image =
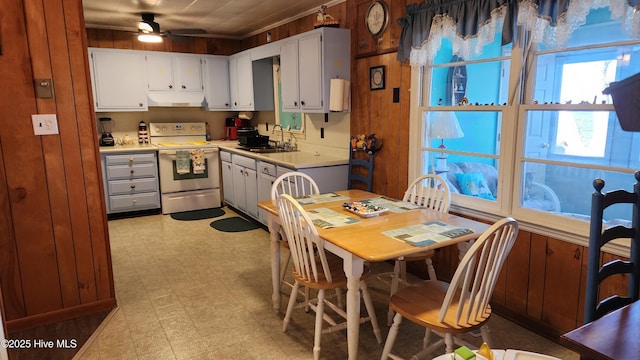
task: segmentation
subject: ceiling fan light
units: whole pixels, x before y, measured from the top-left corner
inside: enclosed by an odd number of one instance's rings
[[[144,32],[153,32],[153,28],[149,23],[142,21],[138,23],[138,29]]]
[[[144,33],[138,35],[138,41],[150,43],[158,43],[162,42],[162,37],[158,35],[154,34],[144,34]]]

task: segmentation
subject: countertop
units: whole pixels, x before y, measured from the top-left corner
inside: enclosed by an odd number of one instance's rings
[[[217,146],[220,150],[224,150],[255,159],[264,161],[292,169],[298,169],[322,167],[333,166],[348,165],[349,159],[346,157],[338,157],[329,153],[320,152],[319,154],[301,151],[272,153],[256,153],[247,151],[239,148],[237,141],[225,140],[214,140],[209,142]],[[135,144],[131,145],[118,145],[107,147],[101,146],[99,149],[100,153],[115,153],[130,152],[157,151],[158,147],[154,145],[144,145]]]

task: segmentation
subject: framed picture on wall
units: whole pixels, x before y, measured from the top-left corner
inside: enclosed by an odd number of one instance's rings
[[[383,65],[381,66],[370,67],[370,90],[379,90],[385,88],[385,68]]]

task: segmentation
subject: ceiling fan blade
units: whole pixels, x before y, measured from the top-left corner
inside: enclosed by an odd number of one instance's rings
[[[163,36],[170,40],[175,42],[179,42],[184,43],[192,41],[188,36],[183,36],[172,34],[170,32],[167,32],[163,33]]]

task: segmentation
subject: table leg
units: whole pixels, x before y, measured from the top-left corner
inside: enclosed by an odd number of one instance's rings
[[[348,355],[348,359],[358,359],[358,353],[360,321],[360,280],[363,272],[364,260],[349,253],[344,259],[343,265],[347,280],[346,308],[347,312],[347,327]]]
[[[271,263],[272,285],[272,305],[275,312],[279,312],[281,299],[280,288],[281,287],[280,280],[280,266],[281,256],[280,257],[281,248],[279,234],[281,226],[279,222],[279,218],[275,215],[269,213],[268,220],[268,227],[270,235],[271,245],[270,249],[271,251]]]

